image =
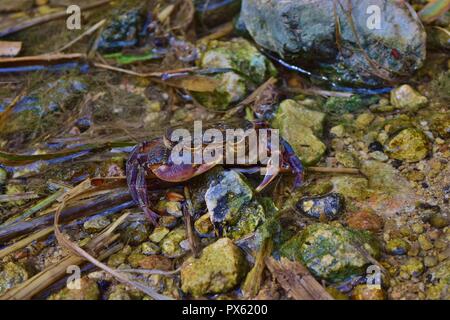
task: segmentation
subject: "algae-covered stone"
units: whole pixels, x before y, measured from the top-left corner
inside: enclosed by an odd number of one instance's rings
[[[371,208],[385,216],[393,215],[398,212],[406,210],[412,210],[415,206],[418,198],[410,182],[397,170],[390,164],[372,160],[362,162],[361,171],[369,179],[370,193],[371,199],[370,204]]]
[[[147,240],[149,231],[149,227],[146,221],[134,221],[136,222],[131,222],[125,229],[121,235],[124,242],[128,243],[132,245],[137,245]]]
[[[193,93],[200,103],[209,108],[220,110],[226,110],[231,104],[236,103],[243,99],[252,89],[261,84],[270,76],[275,74],[275,70],[271,62],[254,47],[251,43],[244,39],[240,38],[235,38],[227,42],[214,40],[208,43],[207,47],[202,53],[198,63],[199,67],[204,68],[229,68],[233,70],[228,72],[218,74],[214,76],[218,82],[218,86],[213,93],[203,92],[197,92]]]
[[[21,283],[27,280],[29,276],[27,271],[24,267],[19,264],[11,262],[7,262],[0,273],[0,296],[8,290]]]
[[[423,272],[424,271],[424,267],[423,263],[420,258],[411,257],[403,264],[401,265],[400,270],[402,272],[407,276],[412,277],[416,277],[420,276]]]
[[[95,217],[91,219],[90,219],[83,224],[83,228],[87,231],[92,233],[94,232],[98,232],[102,230],[108,226],[111,222],[108,218],[103,216],[98,216],[100,217]]]
[[[222,238],[203,249],[201,256],[197,259],[190,257],[184,262],[181,268],[181,287],[184,292],[196,296],[201,296],[207,294],[224,293],[236,287],[244,277],[247,270],[247,263],[244,254],[237,246],[233,244],[232,240],[227,238]]]
[[[214,227],[211,221],[209,213],[203,214],[200,218],[195,221],[194,226],[195,229],[200,236],[209,236],[214,231]]]
[[[246,180],[244,176],[237,172],[232,170],[227,170],[218,175],[215,180],[209,181],[209,187],[205,194],[205,200],[212,224],[216,227],[221,228],[224,235],[235,239],[241,238],[255,231],[257,227],[265,221],[265,214],[264,209],[256,197],[252,188]]]
[[[426,294],[426,298],[432,300],[450,300],[450,289],[449,291],[450,283],[450,259],[442,262],[435,267],[430,272],[433,280],[431,284],[427,287]]]
[[[356,286],[353,290],[352,295],[352,299],[355,300],[384,300],[386,299],[385,294],[381,286],[371,285],[365,284],[361,284]]]
[[[168,228],[160,226],[155,228],[149,237],[149,240],[156,243],[162,242],[161,241],[170,231]]]
[[[161,251],[160,247],[156,244],[152,242],[145,242],[141,244],[141,250],[142,254],[147,255],[152,255],[157,254]]]
[[[362,177],[352,176],[347,176],[341,175],[343,176],[336,176],[331,179],[333,186],[333,191],[337,193],[341,194],[347,199],[355,199],[360,200],[364,199],[368,197],[368,180]]]
[[[137,45],[140,28],[145,24],[140,14],[138,9],[134,9],[127,12],[115,12],[112,20],[107,23],[100,36],[98,43],[98,49],[103,52],[108,52],[119,51],[123,48],[131,47]]]
[[[80,288],[70,288],[66,287],[57,293],[50,296],[47,300],[99,300],[101,296],[97,283],[93,280],[87,277],[82,277],[80,280]]]
[[[413,128],[408,128],[401,131],[390,140],[385,147],[388,154],[391,158],[408,162],[415,162],[419,161],[423,159],[428,155],[429,151],[429,143],[427,138],[423,132],[417,129]]]
[[[344,198],[339,194],[335,193],[331,193],[326,195],[321,196],[309,197],[305,197],[301,199],[297,202],[296,207],[302,213],[310,217],[318,219],[325,219],[332,220],[337,218],[342,211],[344,206]]]
[[[336,282],[344,280],[351,276],[363,274],[366,266],[370,263],[366,256],[362,254],[358,248],[363,248],[376,259],[379,255],[379,245],[369,232],[350,230],[338,225],[330,225],[321,223],[317,223],[309,226],[284,244],[281,248],[281,254],[286,257],[300,261],[316,276],[331,282]]]
[[[317,137],[322,135],[325,114],[321,112],[310,110],[292,100],[285,100],[280,105],[272,122],[273,127],[280,130],[280,134],[293,148],[296,154],[302,161],[306,165],[311,165],[317,163],[325,153],[326,147],[324,143]]]
[[[410,248],[410,246],[408,242],[400,238],[396,238],[389,240],[386,245],[386,251],[391,254],[394,255],[403,255],[407,253]]]
[[[43,134],[47,134],[57,126],[61,124],[61,119],[64,115],[63,110],[69,112],[76,106],[76,102],[80,99],[87,88],[84,79],[71,76],[71,78],[62,77],[58,80],[46,83],[19,100],[15,105],[7,119],[7,125],[0,126],[0,139],[4,139],[13,145],[15,141],[27,142]],[[4,103],[0,100],[0,105],[8,105],[8,102]]]
[[[162,254],[168,257],[175,257],[180,255],[184,253],[184,251],[180,244],[187,236],[185,227],[178,227],[167,234],[160,243],[161,250]]]
[[[430,126],[433,131],[434,132],[441,137],[445,139],[449,139],[450,137],[450,113],[434,113],[431,118],[430,121]]]
[[[274,120],[274,124],[278,124],[278,122],[282,122],[290,118],[294,121],[299,125],[305,126],[311,129],[316,135],[321,136],[323,132],[323,130],[326,114],[318,111],[308,109],[301,104],[291,99],[288,99],[281,102],[279,107],[277,111],[276,119]]]
[[[415,111],[424,106],[428,103],[428,99],[420,94],[410,86],[405,84],[391,91],[390,95],[391,104],[398,109],[402,109],[411,111]]]
[[[258,44],[266,49],[276,53],[293,63],[299,65],[329,63],[330,72],[338,73],[331,80],[352,84],[379,85],[387,80],[408,77],[424,63],[426,52],[426,34],[418,16],[407,2],[391,0],[363,1],[340,1],[337,5],[335,0],[300,0],[294,1],[262,0],[243,0],[242,5],[241,16],[249,33]],[[378,27],[368,12],[373,9],[369,5],[377,6],[382,12]]]
[[[369,113],[363,113],[357,117],[355,122],[356,126],[360,129],[366,129],[372,122],[375,118],[375,117],[373,114]]]
[[[341,151],[337,151],[335,155],[336,160],[345,167],[350,168],[355,168],[359,167],[359,162],[358,160],[352,153],[348,152]]]

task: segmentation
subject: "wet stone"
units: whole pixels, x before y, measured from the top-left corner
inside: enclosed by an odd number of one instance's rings
[[[19,264],[11,262],[5,264],[0,272],[0,295],[4,294],[8,290],[25,281],[29,278],[29,274],[25,268]]]
[[[142,254],[147,255],[151,255],[158,254],[161,250],[159,246],[154,243],[150,242],[145,242],[141,244],[141,250]]]
[[[209,213],[203,215],[195,221],[194,226],[195,229],[200,236],[204,236],[206,237],[212,235],[214,232],[214,227],[211,221]]]
[[[318,219],[324,219],[331,220],[335,219],[339,216],[342,211],[344,207],[344,198],[339,194],[335,193],[331,193],[326,195],[313,197],[306,197],[301,199],[297,202],[296,207],[301,213],[307,216]]]
[[[100,217],[95,217],[92,219],[90,219],[83,224],[83,228],[87,231],[91,233],[98,232],[104,229],[111,223],[109,219],[108,218],[103,216],[98,216]]]
[[[356,212],[352,213],[347,217],[346,221],[348,226],[353,229],[360,230],[364,230],[376,232],[382,230],[384,223],[383,218],[378,215],[370,210],[363,210]]]
[[[309,226],[298,234],[283,244],[280,250],[282,256],[300,261],[316,276],[331,282],[337,282],[342,281],[352,276],[364,274],[365,268],[369,263],[367,259],[355,246],[359,243],[375,258],[379,257],[380,251],[379,245],[369,232],[363,231],[350,230],[338,225],[330,225],[322,223],[318,223]]]
[[[362,177],[348,176],[336,176],[331,179],[333,186],[333,191],[337,193],[341,194],[347,199],[357,199],[359,200],[367,198],[368,194],[367,192],[368,188],[368,180]]]
[[[183,291],[196,297],[208,294],[225,293],[237,286],[244,277],[247,270],[247,263],[243,253],[229,238],[222,238],[203,249],[202,253],[198,259],[191,257],[184,262],[181,268],[181,287]]]
[[[437,213],[432,213],[428,220],[432,227],[439,228],[441,229],[447,227],[450,223],[449,219],[440,212],[435,212]]]
[[[386,151],[391,158],[408,162],[417,162],[424,159],[428,155],[429,151],[429,143],[427,138],[423,132],[417,129],[413,128],[409,128],[401,131],[396,135],[387,143],[386,147]]]
[[[161,251],[164,256],[171,257],[176,257],[182,255],[184,252],[183,248],[180,245],[181,241],[183,241],[187,237],[186,233],[186,229],[183,227],[178,227],[168,233],[160,243]]]
[[[326,151],[326,145],[318,138],[322,135],[325,118],[324,113],[308,109],[293,100],[284,100],[279,107],[272,122],[273,127],[280,130],[281,135],[293,148],[297,156],[301,159],[304,164],[309,165],[317,163]]]
[[[430,272],[431,277],[433,280],[433,282],[427,286],[426,295],[426,299],[438,300],[436,299],[443,300],[450,300],[450,292],[448,289],[450,285],[450,259],[442,262],[433,268]]]
[[[355,168],[359,167],[359,162],[357,158],[351,153],[347,152],[336,152],[335,157],[337,161],[345,167],[350,168]]]
[[[379,85],[385,82],[385,78],[397,78],[398,73],[407,77],[423,65],[425,58],[426,34],[418,16],[410,13],[414,10],[407,3],[391,0],[383,1],[382,29],[367,28],[367,3],[363,1],[343,2],[336,9],[334,0],[314,1],[301,0],[288,2],[275,0],[260,1],[256,0],[243,0],[242,4],[241,17],[249,33],[258,44],[297,65],[314,64],[327,63],[327,70],[317,68],[334,81],[349,84]],[[364,50],[358,47],[355,32],[360,41],[363,41]],[[352,21],[350,21],[347,13],[351,10]],[[379,67],[374,69],[371,63],[375,63]],[[380,66],[383,70],[383,74],[379,74]],[[366,55],[372,58],[369,62]]]
[[[47,299],[52,300],[100,300],[100,291],[96,282],[88,277],[82,277],[80,280],[80,289],[76,288],[67,288],[67,287],[63,289],[57,293],[52,295]]]
[[[122,234],[122,239],[125,243],[129,243],[131,245],[137,245],[147,240],[148,239],[149,227],[147,222],[140,221],[136,221],[131,223],[127,226]]]
[[[159,243],[170,231],[168,228],[164,227],[160,226],[162,227],[156,227],[153,231],[149,237],[149,240],[155,243]]]
[[[233,239],[239,239],[255,231],[257,227],[263,223],[266,219],[264,209],[256,197],[252,188],[244,176],[237,172],[232,170],[227,170],[219,173],[212,179],[205,177],[207,179],[209,186],[205,193],[204,198],[210,217],[212,224],[217,228],[221,229],[224,235]]]
[[[195,0],[193,1],[195,8],[196,18],[202,26],[210,28],[217,26],[230,20],[230,18],[239,13],[240,8],[241,0]]]
[[[245,98],[254,87],[263,83],[267,78],[276,73],[275,69],[271,62],[262,54],[247,40],[240,38],[235,38],[228,41],[220,41],[216,40],[210,41],[202,52],[198,62],[199,68],[230,68],[235,70],[239,73],[232,71],[218,74],[213,77],[219,82],[217,88],[212,92],[193,92],[193,94],[200,103],[208,108],[218,110],[226,110],[233,104]]]
[[[385,248],[388,253],[394,255],[405,255],[408,251],[410,248],[410,246],[408,242],[400,238],[396,238],[388,241]]]
[[[381,286],[362,284],[356,286],[353,290],[352,295],[352,299],[355,300],[384,300],[386,299],[385,294]]]
[[[422,261],[418,258],[412,257],[413,258],[408,258],[408,260],[402,265],[401,266],[399,271],[404,272],[404,276],[414,277],[418,277],[422,274],[424,270],[424,266]]]
[[[119,51],[123,48],[131,47],[138,44],[138,34],[143,22],[138,10],[136,9],[127,12],[117,13],[112,17],[114,17],[105,27],[102,32],[99,39],[98,46],[99,51],[104,52],[110,52]]]
[[[411,86],[407,85],[403,85],[391,91],[391,104],[395,107],[399,109],[404,109],[410,111],[415,111],[420,108],[424,106],[428,103],[428,99],[426,97],[422,96],[415,90]]]

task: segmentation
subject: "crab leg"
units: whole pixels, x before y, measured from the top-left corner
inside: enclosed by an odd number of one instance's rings
[[[150,209],[150,204],[148,198],[147,186],[146,177],[146,171],[143,165],[140,160],[140,156],[139,152],[142,146],[138,145],[133,151],[126,165],[127,175],[127,183],[132,197],[136,204],[138,204],[140,207],[148,217],[153,225],[157,225],[159,215]]]
[[[287,141],[280,137],[280,141],[282,146],[282,156],[283,162],[287,163],[296,177],[294,183],[294,189],[295,189],[301,186],[303,182],[304,174],[304,169],[301,161],[296,155],[292,147]]]

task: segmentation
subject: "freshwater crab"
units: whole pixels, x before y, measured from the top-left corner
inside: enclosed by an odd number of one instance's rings
[[[177,164],[173,162],[172,153],[175,143],[170,140],[167,135],[143,142],[135,146],[128,159],[126,165],[127,184],[133,199],[140,207],[148,217],[152,224],[157,225],[158,221],[159,215],[151,209],[151,205],[148,199],[147,186],[147,177],[153,177],[167,182],[178,183],[185,182],[211,169],[223,161],[213,161],[208,163],[198,164],[185,163]],[[304,170],[301,161],[295,154],[291,146],[284,139],[280,137],[280,146],[278,154],[280,168],[288,169],[290,168],[295,176],[294,188],[299,187],[302,183]],[[266,170],[266,172],[264,178],[256,189],[258,193],[275,178],[279,170]],[[255,122],[251,123],[247,122],[247,129],[249,123],[256,129],[266,126],[264,122]],[[272,148],[269,143],[268,150],[272,155]],[[269,169],[271,165],[269,160],[266,169]],[[222,142],[224,148],[231,147]],[[206,146],[202,144],[202,149]],[[223,160],[222,156],[219,160]]]

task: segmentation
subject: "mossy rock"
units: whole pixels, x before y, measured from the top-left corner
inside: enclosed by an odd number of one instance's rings
[[[235,245],[231,239],[227,238],[222,238],[214,243],[204,248],[199,258],[189,257],[183,264],[181,268],[181,287],[183,291],[196,297],[208,294],[226,293],[237,286],[244,277],[248,269],[248,264],[242,251]]]
[[[429,142],[427,138],[423,132],[417,129],[413,128],[409,128],[401,131],[396,135],[387,143],[385,147],[386,151],[391,158],[408,162],[417,162],[424,159],[430,151],[430,147]]]
[[[288,241],[282,246],[280,251],[282,255],[293,260],[297,260],[301,262],[316,276],[331,282],[337,282],[342,281],[352,276],[364,274],[365,268],[370,262],[365,255],[361,254],[359,248],[364,248],[372,257],[377,258],[380,254],[380,246],[368,231],[358,231],[345,228],[339,225],[333,225],[318,223],[309,226]]]
[[[217,110],[227,110],[231,105],[240,101],[248,95],[250,91],[258,86],[271,76],[276,74],[276,70],[270,61],[254,47],[251,43],[244,39],[240,38],[235,38],[228,41],[222,41],[214,40],[209,42],[203,51],[198,62],[199,68],[229,68],[233,71],[218,74],[213,77],[220,83],[214,92],[193,92],[194,97],[203,105],[209,108]]]
[[[306,165],[312,165],[318,162],[324,154],[326,150],[326,145],[317,137],[322,135],[325,118],[325,114],[321,112],[310,110],[297,103],[293,100],[285,100],[280,105],[272,122],[272,127],[280,130],[280,134],[293,148],[296,154],[302,161]]]

